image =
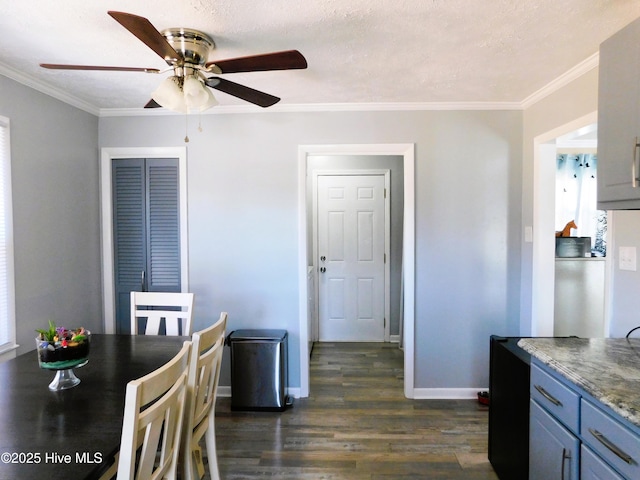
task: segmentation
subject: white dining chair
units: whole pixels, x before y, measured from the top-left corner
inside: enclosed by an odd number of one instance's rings
[[[140,292],[132,291],[130,295],[131,321],[131,335],[139,334],[154,335],[159,335],[164,322],[166,335],[179,335],[190,336],[192,332],[192,324],[194,300],[194,293],[156,292]],[[138,326],[142,323],[142,327]]]
[[[211,326],[193,334],[191,356],[188,380],[187,409],[182,442],[182,479],[187,480],[199,480],[204,474],[204,467],[201,450],[199,444],[204,436],[211,480],[220,480],[217,458],[215,424],[215,407],[217,390],[221,367],[228,313],[222,312],[218,320]]]
[[[148,374],[127,384],[120,449],[110,470],[101,476],[101,480],[113,479],[124,480],[161,479],[174,480],[178,477],[179,454],[182,436],[187,394],[187,383],[191,353],[191,341],[186,341],[178,354],[163,366]]]

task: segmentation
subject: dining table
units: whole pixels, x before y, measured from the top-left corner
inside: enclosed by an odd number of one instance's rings
[[[119,449],[122,429],[126,386],[128,382],[154,371],[175,356],[189,337],[103,334],[91,334],[89,362],[73,371],[81,382],[73,388],[52,392],[48,387],[56,372],[40,368],[35,349],[0,364],[0,480],[40,479],[55,480],[96,479],[103,472]]]

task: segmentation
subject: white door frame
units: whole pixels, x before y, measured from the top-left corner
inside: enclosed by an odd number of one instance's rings
[[[181,288],[183,292],[189,291],[188,278],[188,239],[187,198],[187,154],[186,147],[126,147],[122,148],[101,148],[100,173],[101,225],[102,244],[103,296],[103,318],[106,333],[116,333],[114,278],[114,261],[112,195],[112,160],[122,158],[177,158],[179,167],[179,188],[181,271]]]
[[[319,176],[384,176],[384,187],[386,192],[390,192],[390,169],[334,170],[314,170],[312,186],[313,192],[313,209],[312,213],[313,217],[313,245],[312,247],[314,260],[318,258],[318,247],[317,184]],[[386,194],[384,200],[384,213],[385,217],[384,234],[384,253],[387,260],[384,264],[384,315],[385,319],[384,330],[384,342],[390,342],[390,245],[390,194]],[[314,282],[315,288],[315,314],[312,319],[311,323],[313,331],[308,333],[316,340],[319,336],[319,296],[320,286],[318,281]]]
[[[414,398],[415,312],[415,167],[414,153],[415,146],[411,144],[366,144],[332,145],[301,145],[298,149],[298,243],[299,301],[300,397],[309,397],[309,338],[307,281],[308,277],[308,260],[307,191],[308,157],[318,155],[403,155],[404,182],[403,249],[403,266],[402,270],[404,291],[403,298],[404,369],[404,393],[407,398]]]
[[[555,216],[555,188],[551,189],[552,195],[549,194],[549,184],[555,184],[556,139],[586,126],[597,123],[597,112],[593,112],[534,138],[533,213],[532,278],[531,323],[531,336],[554,336],[555,260]],[[604,337],[608,336],[610,320],[609,303],[610,291],[608,287],[611,276],[611,258],[614,252],[608,251],[605,261],[605,285],[604,300],[605,304]],[[611,244],[612,232],[612,216],[608,214],[608,243]]]

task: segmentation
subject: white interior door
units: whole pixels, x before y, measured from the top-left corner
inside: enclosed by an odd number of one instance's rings
[[[384,341],[385,333],[385,175],[319,175],[317,182],[317,228],[319,295],[318,303],[319,317],[319,341]]]

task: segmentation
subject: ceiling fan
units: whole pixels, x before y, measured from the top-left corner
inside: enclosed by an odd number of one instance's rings
[[[214,41],[207,35],[197,30],[182,28],[170,28],[160,32],[146,18],[124,12],[108,11],[111,16],[166,61],[170,68],[163,71],[153,68],[102,66],[58,64],[41,63],[41,67],[49,69],[72,70],[89,70],[161,73],[173,70],[173,75],[165,79],[154,93],[145,108],[165,107],[180,112],[187,113],[191,110],[203,111],[217,103],[208,87],[215,89],[262,107],[268,107],[278,102],[280,98],[216,76],[207,76],[208,73],[217,74],[260,71],[299,69],[307,69],[307,61],[298,50],[292,50],[214,61],[208,61],[209,54],[215,47]]]

